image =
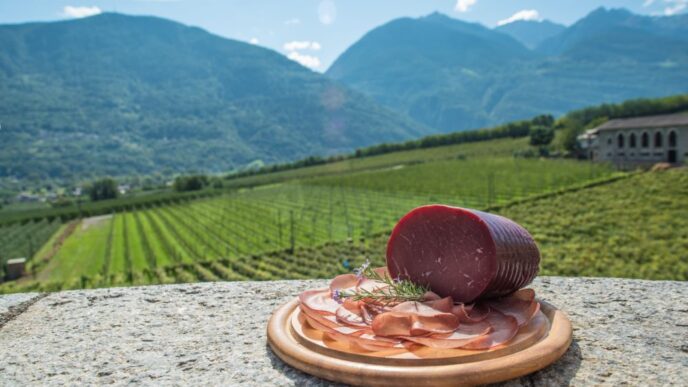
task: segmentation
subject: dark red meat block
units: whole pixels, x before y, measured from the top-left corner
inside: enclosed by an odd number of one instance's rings
[[[531,235],[522,227],[507,218],[475,210],[439,205],[429,205],[414,209],[402,218],[394,228],[387,247],[387,266],[392,278],[407,279],[419,284],[427,285],[436,293],[443,297],[450,296],[457,302],[471,302],[477,299],[501,296],[514,292],[532,281],[538,272],[540,253]]]

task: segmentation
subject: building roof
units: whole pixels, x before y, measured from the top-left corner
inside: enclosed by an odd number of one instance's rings
[[[682,126],[688,126],[688,113],[676,113],[678,114],[657,115],[640,117],[616,119],[611,120],[594,129],[596,130],[611,130],[626,129],[649,128],[656,128]]]

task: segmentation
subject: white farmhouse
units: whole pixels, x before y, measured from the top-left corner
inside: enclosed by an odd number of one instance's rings
[[[676,164],[684,163],[688,157],[688,113],[651,116],[610,120],[602,125],[586,132],[578,137],[579,143],[590,159],[597,161],[606,161],[621,167],[627,167],[649,165],[661,162]]]

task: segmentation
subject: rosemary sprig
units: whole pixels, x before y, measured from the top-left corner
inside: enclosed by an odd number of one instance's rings
[[[365,300],[384,305],[396,304],[408,301],[422,301],[425,294],[429,289],[427,286],[422,286],[407,280],[392,279],[388,275],[382,276],[369,267],[369,262],[367,262],[362,267],[356,270],[356,274],[360,277],[364,277],[372,280],[381,282],[387,285],[383,287],[372,289],[374,290],[360,289],[353,291],[337,291],[337,298],[350,298],[356,301]]]

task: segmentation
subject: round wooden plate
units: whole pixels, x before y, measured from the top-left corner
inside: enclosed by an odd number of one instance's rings
[[[417,386],[472,385],[494,383],[519,377],[539,370],[553,363],[563,355],[570,345],[572,334],[571,324],[565,314],[546,302],[541,301],[541,310],[530,323],[520,329],[516,337],[505,345],[484,351],[460,350],[439,350],[418,346],[411,349],[392,349],[381,352],[370,352],[358,349],[331,339],[320,332],[310,327],[298,308],[298,300],[296,299],[276,309],[269,321],[267,331],[268,342],[275,354],[288,364],[304,372],[332,381],[356,385],[379,386],[391,386],[412,385]]]

